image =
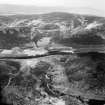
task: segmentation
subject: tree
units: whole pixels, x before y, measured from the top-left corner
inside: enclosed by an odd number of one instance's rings
[[[40,39],[42,39],[42,34],[39,30],[34,27],[31,29],[31,37],[30,37],[32,41],[34,46],[36,45],[37,48],[38,46],[38,44],[37,44]]]

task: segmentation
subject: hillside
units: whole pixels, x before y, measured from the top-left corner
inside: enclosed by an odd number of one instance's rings
[[[39,47],[41,40],[44,44],[43,40],[46,39],[50,41],[42,47],[46,47],[49,46],[49,42],[51,47],[51,43],[60,44],[64,46],[72,47],[72,44],[76,45],[75,44],[77,43],[81,45],[85,44],[85,39],[82,39],[82,40],[79,38],[81,41],[79,42],[75,40],[79,40],[78,39],[79,33],[81,38],[82,33],[86,35],[84,36],[87,36],[87,34],[94,34],[90,37],[97,37],[96,39],[97,45],[98,43],[98,39],[102,42],[99,44],[104,44],[104,34],[105,18],[101,17],[85,15],[72,14],[68,13],[60,12],[55,12],[46,14],[38,15],[19,15],[5,16],[1,16],[0,19],[1,23],[0,28],[0,48],[3,49],[10,49],[14,47],[26,47],[26,45],[32,46],[30,43],[35,42],[35,43],[39,43]],[[90,43],[91,45],[92,41],[92,39],[90,38],[91,40],[91,41],[87,40],[86,42],[87,44]],[[98,32],[98,36],[97,34]],[[73,37],[73,41],[72,39]]]
[[[15,105],[95,105],[105,105],[105,18],[93,15],[85,15],[75,14],[64,12],[50,12],[52,13],[29,15],[12,15],[0,16],[0,104],[3,105],[3,103]]]

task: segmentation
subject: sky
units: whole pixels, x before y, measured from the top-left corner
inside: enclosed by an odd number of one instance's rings
[[[105,10],[105,0],[0,0],[0,4],[18,4],[29,5],[44,6],[91,6],[97,8],[103,9],[104,8]]]
[[[69,8],[74,7],[85,7],[92,8],[98,10],[103,11],[104,14],[105,12],[105,0],[0,0],[0,4],[11,4],[24,5],[28,5],[43,6],[56,6],[71,7]]]

